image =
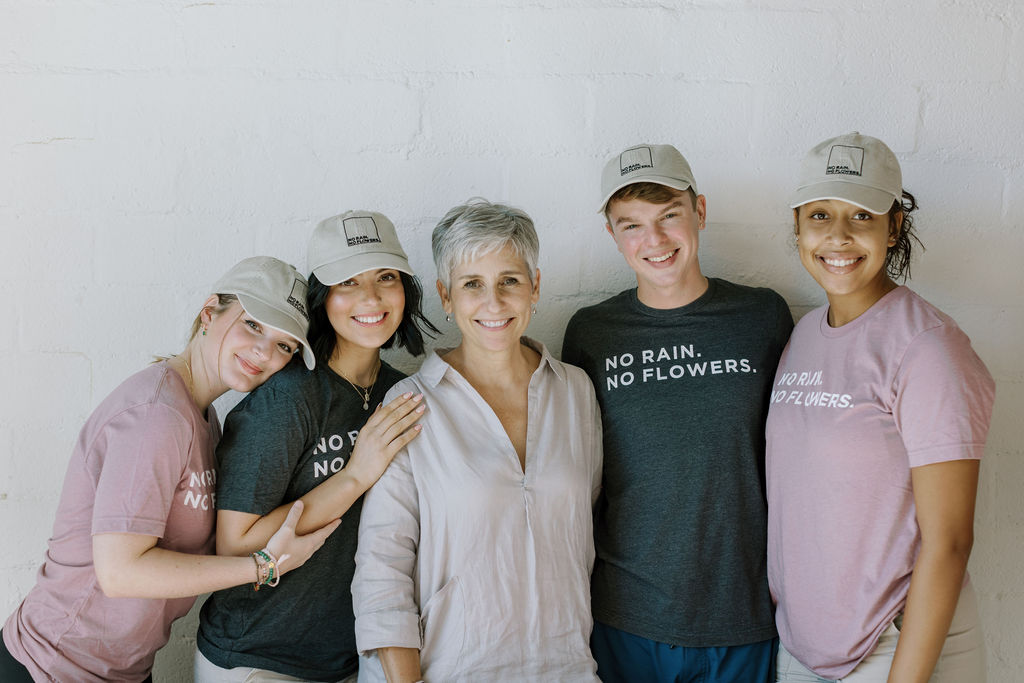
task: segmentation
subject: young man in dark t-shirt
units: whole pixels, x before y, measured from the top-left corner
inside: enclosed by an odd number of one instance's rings
[[[594,626],[592,648],[602,681],[683,681],[702,672],[714,683],[761,683],[774,680],[774,658],[777,642],[766,575],[766,507],[764,487],[764,425],[772,377],[793,323],[785,301],[772,290],[738,285],[702,274],[698,258],[699,232],[706,227],[706,198],[698,193],[688,161],[671,145],[637,145],[612,158],[603,170],[601,207],[607,230],[637,278],[637,287],[577,312],[567,325],[562,359],[585,369],[595,384],[604,423],[604,479],[595,514],[596,561],[592,579]]]

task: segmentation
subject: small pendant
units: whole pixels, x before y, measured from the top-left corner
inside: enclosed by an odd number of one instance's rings
[[[364,399],[363,408],[364,410],[368,410],[369,406],[369,393],[368,391],[364,393]]]

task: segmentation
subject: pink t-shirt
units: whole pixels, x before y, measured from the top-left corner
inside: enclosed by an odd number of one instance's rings
[[[982,458],[994,397],[994,381],[954,321],[904,286],[886,295],[860,317],[838,329],[827,326],[827,306],[811,311],[798,323],[780,361],[772,390],[767,429],[768,574],[772,595],[777,604],[776,621],[782,643],[801,663],[827,679],[846,676],[873,650],[882,631],[903,609],[920,540],[911,485],[910,468],[946,461]]]
[[[221,429],[211,406],[207,419],[200,413],[181,377],[162,362],[131,376],[99,405],[82,428],[68,467],[48,551],[34,587],[2,629],[6,647],[37,680],[74,681],[142,681],[150,672],[156,651],[167,642],[172,621],[188,612],[195,598],[163,599],[107,598],[99,587],[93,567],[92,534],[111,532],[158,536],[157,547],[188,553],[209,554],[213,552],[215,516],[214,450]]]

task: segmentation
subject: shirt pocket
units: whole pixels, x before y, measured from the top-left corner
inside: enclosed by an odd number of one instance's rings
[[[465,610],[463,588],[458,576],[449,579],[439,591],[432,595],[422,607],[419,623],[422,646],[420,655],[423,676],[427,680],[447,680],[457,672],[462,656],[465,639]]]

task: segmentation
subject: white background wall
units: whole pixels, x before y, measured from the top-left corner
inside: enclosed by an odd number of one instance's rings
[[[45,546],[72,441],[88,413],[115,385],[158,353],[175,353],[211,282],[242,256],[276,254],[305,270],[305,242],[317,220],[350,208],[378,208],[395,220],[414,265],[432,291],[429,231],[448,208],[475,194],[520,205],[536,218],[542,242],[543,297],[530,333],[557,350],[570,312],[628,286],[632,280],[594,210],[604,158],[635,142],[671,142],[684,151],[708,200],[709,221],[700,256],[706,273],[778,289],[799,315],[824,300],[794,255],[786,200],[803,152],[824,138],[856,129],[885,139],[902,161],[906,185],[923,204],[918,224],[928,252],[914,264],[912,287],[958,320],[997,380],[997,401],[982,477],[971,570],[981,598],[992,683],[1024,681],[1024,604],[1021,599],[1024,371],[1019,360],[1024,326],[1024,132],[1024,7],[1019,0],[952,0],[817,2],[810,0],[537,0],[533,1],[281,0],[0,0],[0,459],[0,618],[6,618],[31,586]],[[195,619],[180,622],[156,669],[157,681],[188,681]],[[430,294],[427,313],[446,330],[435,294]],[[407,371],[417,366],[406,357],[392,357]]]

